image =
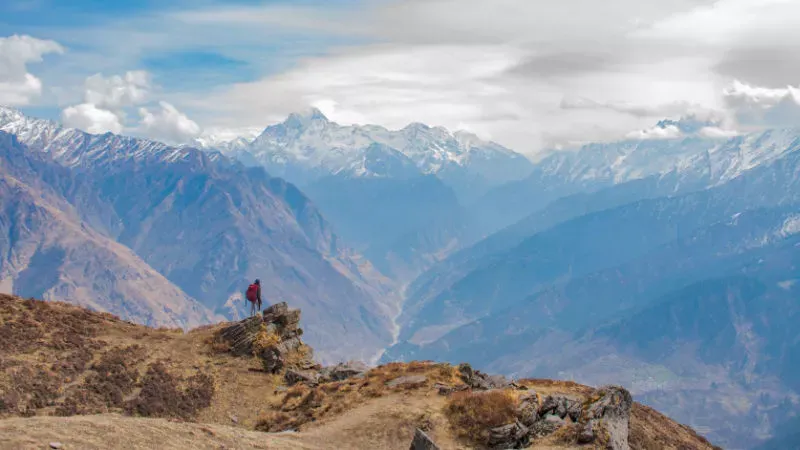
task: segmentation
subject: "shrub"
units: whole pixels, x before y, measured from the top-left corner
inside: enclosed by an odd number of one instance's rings
[[[65,416],[104,412],[114,408],[120,408],[124,406],[124,398],[130,394],[135,388],[139,377],[138,364],[144,359],[145,349],[137,345],[125,347],[115,347],[109,350],[94,364],[90,368],[93,372],[88,374],[81,385],[66,398],[63,403],[56,410],[56,415]],[[67,360],[63,362],[74,372],[83,360],[71,362]]]
[[[453,394],[445,407],[445,414],[454,430],[462,439],[484,445],[488,442],[490,429],[505,425],[514,422],[516,416],[517,400],[512,394],[506,391],[493,390],[484,392],[476,392],[466,391]]]
[[[275,333],[268,330],[265,324],[261,324],[261,328],[253,341],[253,348],[255,353],[258,354],[262,350],[270,348],[280,343],[280,336]]]
[[[141,383],[141,390],[136,398],[128,402],[126,409],[129,414],[133,414],[150,417],[175,417],[187,419],[193,418],[199,410],[209,406],[214,393],[214,387],[213,378],[209,375],[201,373],[195,375],[186,380],[169,373],[163,363],[157,362],[150,365]]]
[[[260,416],[255,425],[255,430],[265,432],[276,432],[285,431],[291,429],[296,429],[301,425],[307,422],[306,418],[294,415],[281,411],[270,411]]]

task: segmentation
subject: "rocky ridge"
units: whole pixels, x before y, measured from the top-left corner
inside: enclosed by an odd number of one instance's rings
[[[515,407],[514,413],[504,425],[487,427],[480,435],[488,437],[479,443],[490,449],[520,449],[557,436],[560,442],[618,450],[630,450],[629,436],[633,398],[625,388],[618,386],[604,386],[597,389],[587,388],[580,394],[542,394],[522,383],[511,381],[500,375],[490,375],[474,369],[468,364],[461,364],[454,368],[455,378],[449,383],[438,383],[434,385],[440,395],[458,400],[459,396],[471,396],[479,401],[483,396],[503,392]],[[369,368],[357,361],[326,367],[314,363],[311,350],[301,341],[300,310],[292,309],[285,302],[270,306],[260,315],[249,318],[221,329],[216,339],[227,344],[233,355],[253,355],[260,361],[264,371],[275,374],[282,374],[288,386],[302,385],[312,388],[353,378],[365,379]],[[389,388],[426,386],[429,378],[424,375],[405,375],[386,381]],[[423,430],[417,429],[410,449],[439,448]]]
[[[393,363],[371,368],[354,362],[324,367],[313,360],[311,350],[302,340],[299,311],[282,302],[269,307],[264,314],[237,322],[204,327],[185,333],[180,330],[152,329],[61,303],[35,301],[0,295],[0,408],[0,448],[40,448],[56,441],[65,449],[106,448],[111,441],[102,439],[113,427],[113,443],[130,448],[152,448],[153,442],[175,443],[177,435],[193,448],[237,447],[259,449],[258,434],[269,448],[376,448],[399,449],[418,448],[426,449],[501,448],[549,448],[714,449],[692,431],[634,402],[625,389],[613,387],[597,389],[566,382],[527,379],[511,380],[485,374],[466,365],[457,366],[431,362]],[[34,417],[35,429],[21,425],[19,416]]]

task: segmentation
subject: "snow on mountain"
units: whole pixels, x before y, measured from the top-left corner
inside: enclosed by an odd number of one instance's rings
[[[242,129],[211,129],[205,130],[201,136],[186,145],[202,149],[218,150],[224,154],[228,155],[246,149],[256,137],[258,137],[262,130],[257,128],[246,128]]]
[[[431,127],[418,123],[413,123],[400,130],[393,131],[377,125],[359,125],[343,126],[331,121],[316,108],[302,114],[292,113],[284,122],[269,126],[249,147],[249,152],[271,172],[302,184],[306,184],[324,176],[335,174],[361,176],[373,174],[353,170],[376,143],[397,151],[409,159],[422,174],[436,174],[446,182],[454,177],[450,172],[459,172],[462,178],[476,177],[489,186],[524,177],[532,165],[525,157],[497,144],[480,140],[477,136],[464,132],[452,133],[443,127]],[[395,175],[390,172],[381,175],[390,177]],[[399,165],[405,170],[405,165]]]
[[[18,140],[32,149],[50,154],[53,159],[68,167],[109,164],[117,160],[153,158],[169,162],[187,158],[192,151],[187,148],[178,148],[160,142],[109,133],[101,134],[90,134],[74,128],[66,128],[54,121],[31,118],[12,108],[0,107],[0,130],[16,136]]]
[[[270,176],[259,168],[246,168],[217,151],[205,152],[188,146],[174,147],[153,141],[110,134],[94,135],[66,128],[54,122],[29,118],[13,109],[0,109],[0,131],[7,131],[24,145],[19,153],[45,158],[52,163],[38,175],[57,195],[62,203],[75,209],[77,228],[90,230],[138,258],[180,290],[215,313],[235,318],[242,312],[241,286],[258,277],[264,282],[264,297],[270,302],[280,299],[297,305],[309,312],[306,320],[320,332],[308,336],[328,358],[361,357],[368,359],[391,341],[391,317],[396,306],[391,283],[358,254],[345,246],[311,200],[291,183]],[[82,266],[83,254],[67,253],[81,281],[126,278],[130,273],[105,265]],[[43,226],[23,244],[34,249],[43,242],[68,234],[47,235]],[[16,210],[0,207],[0,224],[14,223]],[[115,306],[133,305],[132,299],[109,291]],[[0,257],[0,281],[5,282],[3,261]],[[160,291],[152,289],[146,294],[156,300]],[[151,312],[143,307],[142,318]],[[0,154],[0,169],[6,165]],[[126,291],[139,295],[141,289]],[[53,276],[56,280],[62,273],[55,271]],[[2,217],[8,210],[12,219]]]
[[[511,182],[493,189],[479,202],[484,211],[483,216],[496,218],[491,230],[503,228],[544,207],[549,203],[559,198],[584,192],[592,192],[611,186],[655,176],[674,178],[676,192],[688,188],[707,187],[724,183],[754,168],[774,161],[787,154],[800,150],[800,129],[775,129],[734,136],[709,137],[700,134],[668,139],[628,139],[616,142],[587,144],[579,148],[555,152],[534,165],[531,175],[522,180]],[[704,124],[697,123],[695,129]]]
[[[588,144],[575,151],[566,151],[555,153],[537,164],[531,177],[557,178],[565,182],[576,183],[590,181],[607,180],[617,184],[646,177],[673,172],[705,175],[716,183],[723,183],[755,167],[772,162],[786,154],[800,149],[800,129],[775,129],[738,136],[713,138],[696,135],[678,138],[653,140],[638,140],[630,139],[617,142]],[[693,123],[670,121],[659,121],[659,125],[680,123],[683,128],[688,130],[690,125],[697,129],[708,124],[703,122]]]
[[[708,152],[707,161],[712,180],[717,184],[721,184],[733,179],[754,168],[772,163],[786,155],[800,150],[800,129],[777,129],[764,131],[730,139],[715,147]],[[697,156],[689,163],[699,163],[703,159]]]

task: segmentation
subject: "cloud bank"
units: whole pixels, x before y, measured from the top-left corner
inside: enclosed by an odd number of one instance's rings
[[[59,54],[64,53],[64,48],[55,41],[38,39],[25,35],[14,35],[7,37],[0,37],[0,104],[15,106],[21,106],[29,104],[42,93],[42,81],[27,70],[29,64],[42,62],[45,55],[54,53]]]
[[[529,155],[586,141],[603,141],[628,137],[665,138],[677,135],[672,127],[653,125],[666,118],[715,116],[715,125],[695,130],[693,134],[720,137],[766,127],[798,126],[800,51],[800,2],[781,0],[679,0],[664,2],[633,0],[535,2],[527,0],[401,0],[310,3],[279,0],[254,6],[211,1],[178,9],[159,10],[83,27],[64,28],[62,42],[76,42],[75,64],[62,71],[86,70],[78,80],[87,80],[62,114],[65,121],[94,130],[124,130],[162,139],[185,139],[210,128],[218,135],[238,135],[234,130],[260,128],[284,118],[288,113],[315,105],[334,121],[345,123],[374,123],[397,129],[415,121],[476,132]],[[167,89],[153,87],[166,78],[158,64],[143,71],[125,72],[150,60],[169,65],[170,81],[180,72],[182,53],[200,50],[220,61],[239,61],[253,74],[233,80],[224,75],[203,77],[203,90],[176,83]],[[14,99],[0,77],[0,95],[18,104],[30,103],[54,79],[33,74],[27,67],[43,54],[64,51],[54,41],[15,62]],[[191,75],[201,60],[186,65],[185,74]],[[99,73],[121,73],[117,76],[91,75]],[[69,91],[76,86],[53,86]],[[212,67],[203,67],[204,73],[214,73]]]

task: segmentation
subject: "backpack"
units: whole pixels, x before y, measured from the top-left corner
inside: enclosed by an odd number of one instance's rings
[[[250,284],[246,292],[246,299],[251,302],[255,302],[257,301],[258,293],[259,286],[256,284]]]

